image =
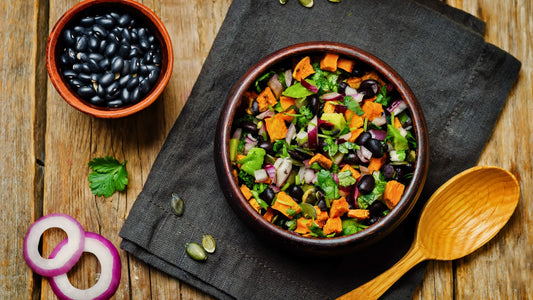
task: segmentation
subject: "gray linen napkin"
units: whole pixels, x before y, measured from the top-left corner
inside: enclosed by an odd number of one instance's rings
[[[388,268],[404,255],[412,241],[416,219],[422,205],[436,188],[455,174],[475,164],[486,142],[520,68],[520,62],[505,52],[485,42],[482,36],[485,24],[472,16],[433,0],[370,0],[344,1],[334,4],[324,0],[315,0],[315,8],[305,9],[295,0],[283,6],[277,0],[234,0],[191,94],[156,160],[142,192],[132,208],[120,234],[123,239],[121,248],[151,265],[218,298],[228,299],[330,299],[339,296],[368,281]],[[228,206],[219,187],[214,167],[213,144],[216,125],[221,108],[232,86],[245,71],[261,58],[274,51],[295,43],[315,40],[327,40],[350,44],[373,53],[394,68],[408,83],[421,103],[429,127],[430,145],[430,169],[424,190],[417,206],[406,222],[383,241],[365,250],[342,257],[324,259],[297,258],[270,247],[249,231]],[[385,299],[411,298],[423,275],[425,264],[421,264],[407,274],[387,292]],[[183,246],[190,241],[200,242],[203,233],[211,234],[217,240],[217,251],[202,263],[189,259]],[[185,201],[185,214],[176,218],[169,205],[172,192],[178,193]]]

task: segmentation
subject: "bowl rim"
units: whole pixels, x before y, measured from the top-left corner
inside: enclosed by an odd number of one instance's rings
[[[281,243],[289,246],[301,246],[310,247],[321,253],[332,248],[354,249],[368,245],[382,238],[390,233],[404,220],[415,205],[421,192],[427,175],[429,159],[429,145],[426,122],[419,103],[414,94],[401,76],[383,61],[366,51],[356,47],[342,43],[325,41],[311,41],[292,45],[276,51],[263,58],[246,71],[244,75],[240,78],[229,93],[221,113],[217,127],[215,146],[215,161],[220,184],[228,202],[240,217],[252,224],[251,229],[268,235],[275,238],[281,238]],[[333,52],[350,58],[354,58],[367,64],[375,70],[402,95],[402,99],[408,104],[413,122],[415,135],[417,139],[417,156],[412,179],[397,206],[383,219],[362,231],[351,235],[328,238],[314,238],[304,237],[281,228],[267,221],[252,208],[241,193],[237,182],[230,176],[232,168],[229,153],[229,142],[234,116],[238,108],[239,100],[259,76],[273,66],[291,57],[295,57],[322,52]]]
[[[47,72],[54,87],[66,102],[80,111],[98,118],[119,118],[131,115],[146,108],[156,101],[163,91],[168,83],[172,74],[174,58],[172,43],[169,34],[164,25],[157,15],[150,9],[141,3],[131,0],[85,0],[75,5],[66,11],[58,20],[51,31],[48,38],[45,55]],[[72,91],[63,80],[58,68],[56,58],[56,49],[58,45],[61,34],[66,25],[74,18],[87,9],[89,9],[94,5],[109,5],[107,4],[127,6],[142,15],[145,20],[151,23],[150,26],[156,29],[154,33],[160,40],[163,59],[161,73],[156,83],[148,95],[146,96],[136,104],[117,108],[100,108],[90,104],[81,98]]]

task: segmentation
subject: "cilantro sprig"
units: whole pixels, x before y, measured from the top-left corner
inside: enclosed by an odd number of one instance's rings
[[[105,157],[101,157],[95,158],[88,163],[88,165],[92,171],[88,176],[91,192],[97,196],[109,197],[116,191],[123,191],[128,183],[128,174],[126,168],[127,161],[120,163],[117,159],[107,156]]]

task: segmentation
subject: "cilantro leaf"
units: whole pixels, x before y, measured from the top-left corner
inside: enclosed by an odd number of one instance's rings
[[[392,146],[393,146],[395,150],[407,150],[409,149],[408,142],[407,138],[401,135],[400,131],[397,129],[392,125],[388,124],[387,127],[387,135],[386,140],[391,140],[392,142]]]
[[[123,191],[128,183],[128,175],[125,167],[127,162],[121,163],[116,159],[108,156],[105,157],[95,158],[88,163],[88,165],[92,171],[88,177],[92,193],[98,196],[110,197],[115,191]]]
[[[390,102],[391,98],[390,96],[387,96],[387,85],[383,85],[381,88],[380,93],[377,94],[376,97],[375,103],[378,103],[383,105],[384,106],[388,106],[389,102]]]
[[[310,120],[313,119],[314,116],[311,110],[306,106],[303,106],[299,108],[299,114],[295,119],[296,125],[301,128],[307,126]]]
[[[348,109],[354,112],[359,116],[361,116],[365,114],[365,113],[360,106],[360,104],[351,96],[345,96],[343,102],[344,104],[347,108]]]
[[[331,72],[320,69],[319,63],[313,63],[313,67],[315,71],[311,78],[319,90],[318,94],[322,94],[328,92],[338,92],[338,83],[337,83],[339,75],[336,73]]]
[[[338,173],[339,186],[340,185],[344,187],[350,186],[356,183],[357,180],[353,177],[350,171],[345,171]]]
[[[337,183],[334,180],[331,173],[329,171],[325,170],[320,170],[317,174],[317,182],[320,188],[325,192],[326,198],[331,200],[336,199],[340,197]]]

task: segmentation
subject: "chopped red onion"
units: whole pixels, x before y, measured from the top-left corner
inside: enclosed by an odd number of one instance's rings
[[[402,100],[401,99],[393,101],[387,109],[390,113],[395,115],[396,116],[405,110],[407,107],[406,103]]]
[[[320,97],[320,98],[325,101],[329,101],[340,100],[344,98],[345,97],[341,94],[336,92],[332,92],[324,94]]]
[[[266,165],[265,163],[265,169],[269,177],[272,181],[272,183],[276,184],[276,168],[271,163],[267,163]]]
[[[343,142],[348,141],[351,137],[352,133],[350,132],[349,132],[345,134],[340,136],[339,137],[338,141],[341,141],[342,139]]]
[[[99,278],[95,285],[87,289],[83,290],[74,287],[70,282],[66,272],[50,278],[50,286],[59,299],[110,299],[115,293],[119,285],[121,276],[121,266],[120,257],[116,248],[111,242],[100,235],[90,232],[86,232],[84,238],[84,246],[81,251],[94,254],[99,262],[101,270]],[[50,256],[52,258],[57,257],[61,257],[61,251],[68,243],[68,239],[65,239],[53,250]]]
[[[387,135],[387,131],[383,130],[372,129],[368,130],[371,134],[372,138],[379,140],[380,140],[384,141]]]
[[[308,145],[309,149],[316,149],[318,146],[318,120],[317,116],[313,116],[315,117],[309,122],[307,130],[308,132]]]
[[[290,87],[293,83],[292,69],[291,71],[290,69],[285,71],[285,83],[287,87]]]
[[[56,213],[44,216],[35,221],[30,227],[27,232],[24,240],[23,251],[26,262],[34,272],[41,275],[50,277],[66,273],[77,263],[82,254],[85,242],[85,231],[78,221],[68,215]],[[39,252],[39,241],[44,232],[51,228],[59,228],[66,232],[67,238],[61,248],[57,247],[53,250],[59,252],[55,258],[51,256],[47,259],[42,257]]]
[[[269,117],[273,117],[275,114],[274,112],[269,109],[267,109],[267,110],[261,113],[256,116],[257,119],[261,119],[261,120]]]
[[[361,162],[365,163],[369,162],[372,156],[372,153],[368,149],[363,146],[360,147],[360,148],[356,150],[356,153]]]
[[[387,120],[385,114],[382,114],[380,117],[376,118],[373,120],[372,121],[373,124],[377,126],[382,126],[386,124],[387,122]]]
[[[314,170],[306,167],[304,175],[305,182],[311,184],[309,183],[314,183],[315,178],[316,180],[316,175]]]
[[[254,170],[254,175],[256,182],[263,183],[261,182],[266,182],[269,178],[269,177],[266,170],[264,169],[260,169],[255,171]]]
[[[348,85],[345,90],[345,95],[348,96],[354,97],[358,94],[356,89],[355,89]]]
[[[286,139],[285,139],[288,145],[289,143],[289,146],[296,135],[296,128],[294,124],[295,123],[291,123],[286,134]]]
[[[313,93],[317,93],[318,91],[318,87],[312,84],[306,80],[302,80],[301,82],[302,86],[309,90],[309,91]]]
[[[237,128],[234,133],[232,137],[232,139],[235,139],[240,140],[242,133],[242,128]]]
[[[338,104],[339,105],[335,105],[335,113],[340,113],[344,114],[347,109],[347,106]]]
[[[288,158],[281,158],[277,159],[282,161],[281,162],[279,166],[276,170],[276,186],[281,187],[285,182],[289,176],[291,172],[292,168],[292,163],[290,159]]]
[[[267,84],[267,86],[269,86],[276,97],[277,98],[279,98],[283,91],[283,87],[281,83],[277,74],[274,74],[270,79]]]

